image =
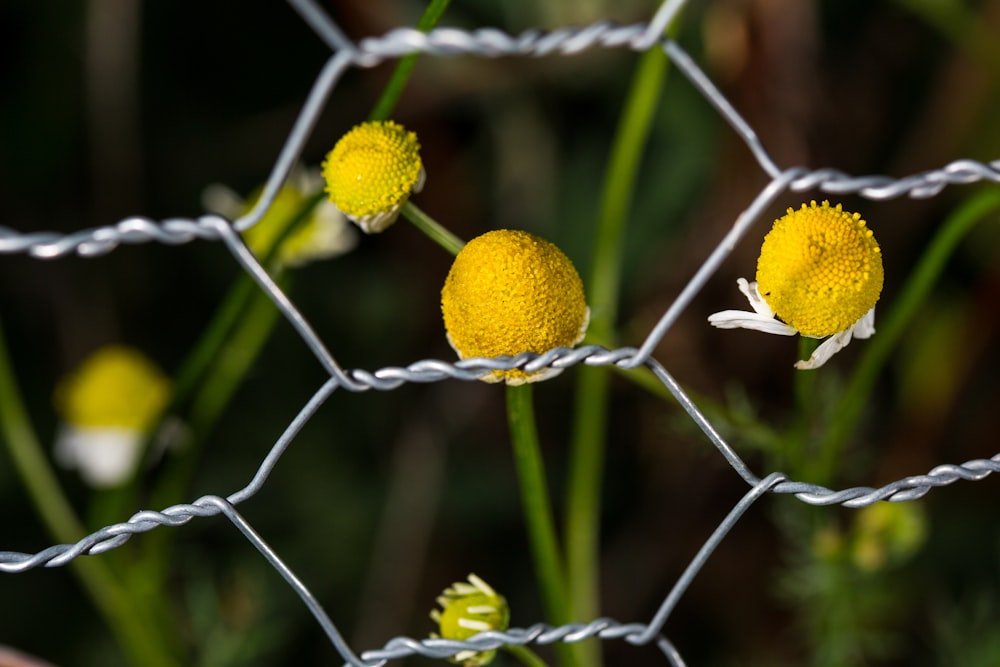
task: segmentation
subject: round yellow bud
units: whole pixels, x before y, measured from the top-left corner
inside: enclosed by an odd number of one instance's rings
[[[170,384],[166,376],[138,351],[121,345],[111,345],[100,349],[89,357],[73,372],[62,380],[56,388],[55,402],[66,422],[77,428],[102,428],[111,427],[143,432],[151,428],[165,406],[170,394]]]
[[[442,290],[442,311],[449,342],[461,358],[515,355],[525,352],[543,353],[557,347],[571,347],[582,340],[589,318],[582,282],[573,264],[557,246],[528,232],[512,230],[498,230],[485,233],[467,243],[455,259]],[[554,368],[527,374],[521,370],[496,371],[482,378],[490,383],[505,379],[509,385],[544,379],[558,373]]]
[[[849,329],[874,307],[880,295],[884,278],[881,252],[872,232],[858,213],[844,212],[839,204],[831,208],[826,200],[819,205],[814,201],[796,210],[789,208],[786,215],[776,221],[764,239],[757,265],[756,278],[760,294],[778,317],[805,336],[823,337]]]
[[[415,133],[392,121],[373,121],[359,124],[341,138],[327,156],[322,166],[327,192],[332,203],[367,233],[381,232],[394,222],[402,205],[413,192],[418,192],[423,186],[425,174],[419,152],[420,146]]]
[[[431,610],[431,619],[438,624],[440,638],[455,640],[465,640],[485,631],[505,631],[509,625],[509,608],[506,600],[484,581],[474,574],[470,574],[467,582],[457,582],[443,592],[436,600],[442,609]],[[496,655],[496,650],[478,652],[467,649],[456,654],[449,661],[469,667],[481,667],[490,663]]]

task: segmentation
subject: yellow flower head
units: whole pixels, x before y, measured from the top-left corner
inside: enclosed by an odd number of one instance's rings
[[[457,582],[443,592],[436,600],[442,609],[434,609],[430,614],[431,619],[438,624],[439,632],[438,636],[445,639],[464,640],[484,631],[505,631],[509,626],[509,609],[505,599],[475,574],[470,574],[467,582]],[[458,653],[449,660],[467,667],[479,667],[492,661],[496,654],[496,650],[478,652],[467,650]]]
[[[814,201],[807,207],[804,203],[799,210],[788,209],[785,216],[775,221],[772,230],[765,236],[758,261],[756,277],[760,293],[779,318],[806,336],[824,337],[847,329],[876,305],[883,285],[883,269],[881,252],[872,232],[858,213],[844,212],[839,204],[832,208],[826,200],[818,207]]]
[[[139,463],[143,445],[165,407],[170,394],[170,382],[143,354],[128,347],[113,345],[102,348],[90,356],[75,370],[60,381],[56,388],[54,400],[63,420],[54,445],[55,460],[65,467],[78,469],[83,480],[92,487],[107,488],[119,485],[130,478]]]
[[[359,124],[341,138],[327,156],[322,168],[330,201],[349,218],[356,223],[367,233],[377,233],[383,231],[395,221],[401,207],[413,192],[419,192],[425,180],[425,173],[419,153],[420,146],[415,133],[392,121],[373,121]]]
[[[881,250],[860,214],[844,212],[839,204],[832,208],[826,200],[820,206],[813,201],[797,210],[789,208],[786,215],[778,219],[765,237],[757,265],[756,282],[749,283],[741,277],[737,282],[740,290],[747,298],[754,312],[728,310],[712,314],[708,319],[712,325],[721,328],[746,328],[782,335],[801,335],[814,338],[830,337],[818,347],[810,358],[795,364],[798,369],[817,369],[854,338],[867,338],[874,334],[874,307],[880,295],[884,280]]]
[[[466,244],[457,256],[446,279],[442,292],[442,312],[449,342],[461,358],[515,355],[525,352],[543,353],[555,347],[571,347],[582,340],[589,318],[582,282],[572,262],[552,243],[524,231],[498,230],[485,233]],[[482,379],[491,382],[505,380],[509,384],[519,384],[555,376],[559,369],[547,369],[533,373],[517,370],[492,372]]]
[[[74,371],[59,382],[55,394],[55,404],[67,423],[78,428],[119,428],[144,433],[154,426],[169,397],[170,381],[141,353],[129,347],[118,345],[109,345],[92,354]]]

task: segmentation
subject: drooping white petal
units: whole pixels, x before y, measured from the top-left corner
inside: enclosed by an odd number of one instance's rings
[[[737,282],[739,290],[746,296],[755,313],[768,317],[774,317],[775,313],[772,308],[768,305],[759,291],[757,282],[748,283],[745,278],[739,278]]]
[[[871,337],[875,333],[874,320],[874,307],[847,330],[834,334],[824,341],[813,353],[808,360],[798,361],[795,365],[796,369],[807,370],[819,368],[835,354],[848,345],[853,338],[864,339]]]
[[[852,339],[853,335],[853,327],[844,331],[836,333],[828,338],[820,345],[816,349],[808,360],[802,360],[795,363],[795,368],[802,370],[809,370],[819,368],[835,354],[848,345]]]
[[[875,333],[874,318],[874,313],[875,309],[873,306],[860,320],[853,325],[853,337],[859,339],[866,339],[871,337]]]
[[[711,314],[708,318],[709,323],[718,328],[727,329],[744,328],[779,335],[792,336],[798,334],[797,330],[773,317],[754,312],[734,310],[727,310]]]
[[[709,323],[718,328],[729,329],[741,328],[755,330],[778,335],[792,336],[798,333],[794,328],[775,318],[775,313],[761,296],[756,282],[749,282],[743,278],[739,278],[737,282],[739,290],[747,299],[753,311],[728,310],[714,313],[708,317]]]

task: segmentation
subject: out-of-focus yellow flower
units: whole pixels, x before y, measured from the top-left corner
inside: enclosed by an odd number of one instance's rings
[[[327,156],[322,166],[328,195],[331,202],[366,233],[380,233],[395,221],[402,206],[413,193],[422,190],[426,175],[419,152],[420,146],[415,133],[407,131],[403,126],[392,121],[369,121],[356,126],[341,138]]]
[[[445,639],[464,640],[484,631],[505,631],[509,626],[509,609],[505,599],[475,574],[470,574],[467,582],[457,582],[447,589],[436,599],[441,608],[432,610],[429,617],[438,624],[439,634],[434,635]],[[449,660],[467,667],[478,667],[489,664],[495,656],[496,650],[478,652],[469,650],[457,653]]]
[[[356,246],[358,240],[357,233],[338,209],[324,199],[319,201],[303,219],[298,218],[309,201],[323,190],[323,181],[318,171],[299,168],[293,171],[285,185],[280,189],[263,217],[243,234],[249,248],[261,259],[268,254],[274,245],[280,241],[277,258],[282,265],[296,268],[308,263],[338,256],[348,252]],[[255,190],[245,201],[226,186],[215,184],[206,188],[203,194],[203,203],[207,210],[235,219],[249,212],[259,199],[262,188]],[[286,234],[288,227],[298,221],[294,228]]]
[[[925,544],[927,533],[927,521],[923,507],[914,502],[878,502],[859,510],[853,532],[853,541],[851,549],[852,560],[860,570],[871,572],[881,569],[887,566],[904,562],[916,553]]]
[[[99,488],[115,486],[127,480],[135,470],[141,453],[141,446],[158,421],[170,395],[170,382],[162,372],[139,351],[120,345],[110,345],[98,350],[58,383],[53,400],[63,421],[55,445],[55,457],[64,467],[77,468],[87,484]]]
[[[786,215],[778,219],[765,237],[757,265],[756,282],[749,283],[741,277],[737,282],[740,290],[747,298],[754,312],[731,310],[715,313],[708,318],[712,325],[721,328],[747,328],[780,335],[801,335],[813,338],[829,338],[817,347],[811,358],[794,364],[799,369],[817,369],[854,338],[867,338],[874,334],[874,308],[882,290],[884,274],[880,247],[860,214],[844,212],[840,204],[832,208],[826,200],[820,206],[813,201],[797,210],[789,208]]]
[[[467,243],[455,259],[442,290],[442,310],[448,341],[461,358],[515,355],[525,352],[543,353],[557,347],[571,347],[583,339],[589,318],[582,282],[573,264],[557,246],[530,233],[513,230],[498,230],[485,233]],[[488,382],[504,381],[513,385],[550,378],[562,370],[549,368],[532,373],[517,370],[492,372],[481,378]]]

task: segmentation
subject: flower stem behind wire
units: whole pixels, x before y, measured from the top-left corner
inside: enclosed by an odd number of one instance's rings
[[[508,417],[515,463],[519,478],[522,503],[537,580],[541,588],[543,603],[550,623],[557,627],[570,622],[569,599],[553,514],[537,432],[532,399],[533,393],[530,383],[514,386],[508,385],[506,389]],[[563,642],[555,645],[564,665],[579,665],[572,646]]]
[[[637,170],[650,132],[659,94],[666,75],[668,61],[660,49],[653,49],[640,57],[616,133],[604,183],[597,232],[594,239],[592,268],[587,287],[592,316],[587,340],[614,348],[614,328],[617,315],[625,226],[634,191]],[[566,511],[566,536],[567,564],[573,616],[583,622],[599,615],[599,531],[602,479],[608,408],[609,368],[581,367],[578,371]],[[601,661],[597,642],[583,642],[577,645],[578,656],[585,665],[599,665]]]
[[[402,205],[400,213],[429,238],[453,255],[457,255],[464,246],[464,242],[416,206],[409,200]]]

